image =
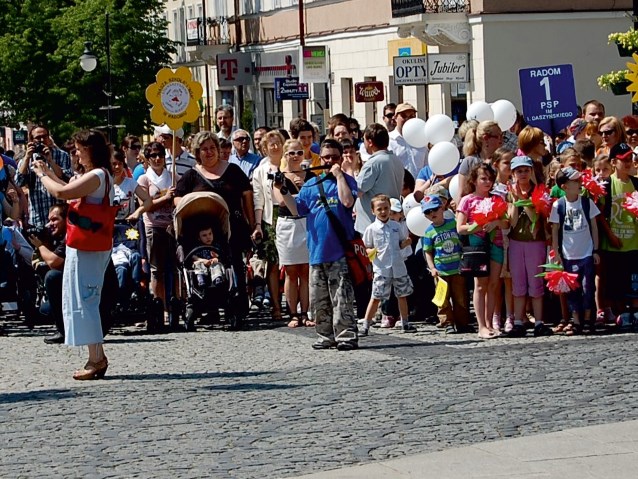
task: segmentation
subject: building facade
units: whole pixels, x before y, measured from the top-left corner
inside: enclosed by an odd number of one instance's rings
[[[513,102],[520,110],[522,105],[518,69],[565,64],[573,65],[576,94],[579,105],[593,98],[603,101],[609,113],[622,116],[631,112],[630,97],[613,95],[598,88],[596,78],[604,73],[625,68],[625,60],[619,57],[614,46],[607,43],[608,33],[628,30],[633,23],[627,12],[633,7],[630,0],[581,0],[577,2],[562,0],[388,0],[166,0],[166,11],[170,37],[185,42],[174,63],[192,66],[195,78],[204,84],[208,75],[207,101],[211,107],[225,103],[236,106],[236,122],[244,114],[244,120],[254,126],[286,127],[291,119],[303,113],[319,123],[332,114],[342,112],[365,124],[380,120],[383,103],[409,101],[416,106],[421,117],[442,112],[462,122],[468,105],[477,100],[494,101],[503,97]],[[402,80],[396,78],[392,59],[401,55],[426,55],[447,54],[466,62],[467,80],[433,84],[401,85]],[[330,75],[325,82],[309,83],[309,101],[277,100],[275,78],[299,75],[299,46],[302,41],[306,46],[325,46]],[[241,86],[220,86],[217,55],[232,52],[249,53],[253,69],[251,83]],[[384,101],[375,103],[358,103],[355,99],[355,84],[367,81],[382,81]]]

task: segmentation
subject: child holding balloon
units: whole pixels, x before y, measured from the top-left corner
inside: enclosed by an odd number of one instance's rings
[[[457,211],[457,229],[460,235],[469,235],[469,246],[485,247],[489,252],[489,277],[475,277],[473,301],[479,327],[479,339],[491,339],[499,336],[500,332],[490,323],[496,306],[497,292],[500,282],[500,275],[504,258],[502,229],[509,228],[509,221],[503,217],[487,222],[480,227],[476,221],[483,210],[492,210],[491,199],[491,191],[497,175],[490,164],[479,164],[472,169],[469,176],[468,185],[472,192],[461,199]],[[503,202],[502,198],[492,197]]]
[[[371,296],[359,336],[364,336],[368,334],[369,328],[381,300],[388,299],[393,286],[398,301],[402,331],[408,333],[416,332],[416,328],[409,323],[408,318],[409,312],[407,298],[413,291],[413,285],[408,274],[401,250],[411,244],[411,240],[399,223],[390,219],[391,211],[391,201],[387,195],[379,194],[371,199],[371,208],[376,220],[365,229],[363,236],[363,240],[368,256],[372,259],[373,271],[374,275]]]

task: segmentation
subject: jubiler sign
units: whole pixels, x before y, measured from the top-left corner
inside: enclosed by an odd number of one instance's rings
[[[419,56],[401,56],[393,58],[394,74],[394,85],[412,85],[427,84],[450,83],[464,83],[469,82],[469,54],[431,54]]]

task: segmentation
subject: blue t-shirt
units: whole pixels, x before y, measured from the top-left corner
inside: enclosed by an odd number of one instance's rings
[[[309,265],[316,265],[336,261],[344,257],[345,253],[340,241],[331,224],[320,197],[320,191],[316,181],[323,179],[324,174],[308,181],[302,188],[296,199],[298,214],[307,217],[307,237],[309,253]],[[322,182],[328,204],[344,228],[348,240],[354,239],[354,224],[352,216],[352,208],[346,208],[339,200],[336,180],[331,178]],[[357,196],[357,184],[354,178],[344,173],[345,178],[355,199]]]
[[[236,153],[232,154],[230,157],[229,162],[238,165],[250,180],[251,179],[254,171],[260,163],[263,157],[253,153],[249,152],[243,157],[238,157]]]
[[[134,168],[132,175],[133,179],[137,182],[140,177],[145,173],[144,165],[141,163]]]
[[[420,179],[424,181],[430,180],[436,177],[436,176],[432,170],[429,165],[425,165],[419,172],[416,179]],[[453,176],[457,174],[460,166],[460,163],[458,163],[454,170],[442,176],[446,178]]]
[[[459,273],[461,254],[462,248],[459,236],[457,231],[455,219],[446,219],[442,225],[438,226],[431,224],[426,230],[422,242],[424,252],[433,252],[434,264],[441,276],[447,276]]]

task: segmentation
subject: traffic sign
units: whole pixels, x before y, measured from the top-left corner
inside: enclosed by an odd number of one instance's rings
[[[290,100],[305,100],[309,99],[309,94],[308,83],[299,83],[299,77],[286,77],[284,78],[275,78],[275,95],[277,101]]]
[[[519,76],[524,118],[528,124],[539,128],[552,136],[569,125],[577,115],[578,107],[576,97],[572,64],[567,64],[519,69]]]

